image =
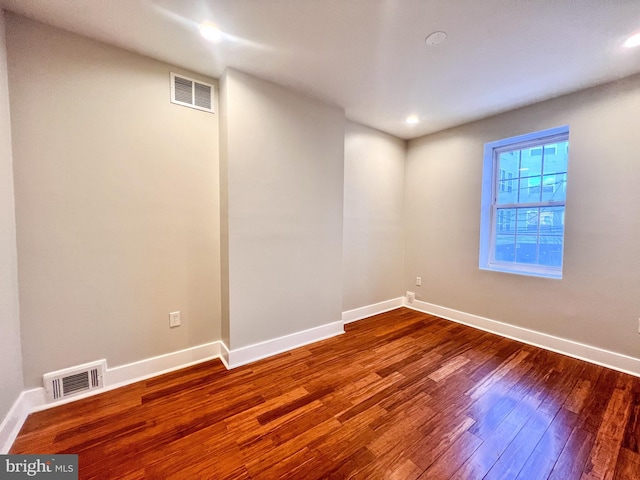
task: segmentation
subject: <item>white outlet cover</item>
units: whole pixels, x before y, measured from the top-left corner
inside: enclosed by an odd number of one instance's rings
[[[169,314],[170,324],[170,328],[176,327],[181,325],[180,311],[176,311],[178,312],[172,312]]]

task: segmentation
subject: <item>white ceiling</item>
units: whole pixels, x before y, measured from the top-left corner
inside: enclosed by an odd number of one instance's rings
[[[156,0],[0,0],[7,10],[217,78],[228,66],[302,91],[345,109],[347,118],[403,138],[412,138],[552,97],[640,72],[640,48],[626,49],[621,45],[628,36],[640,30],[640,0]],[[222,42],[213,44],[200,37],[197,26],[203,21],[214,22],[226,35]],[[436,29],[448,32],[447,40],[436,46],[427,46],[424,38]],[[403,120],[410,114],[418,114],[423,121],[410,127]]]

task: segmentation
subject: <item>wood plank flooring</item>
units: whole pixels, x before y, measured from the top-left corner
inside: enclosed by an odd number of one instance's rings
[[[82,479],[401,479],[623,479],[640,479],[640,379],[421,313],[403,308],[346,326],[346,334],[230,371],[215,360],[29,416],[12,449],[12,453],[78,453]]]

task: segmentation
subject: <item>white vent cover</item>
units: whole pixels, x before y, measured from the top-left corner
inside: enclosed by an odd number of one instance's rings
[[[177,104],[213,113],[214,111],[214,86],[177,74],[171,72],[170,76],[171,80],[171,102]]]
[[[48,400],[53,401],[58,400],[92,390],[103,388],[103,381],[106,368],[106,360],[102,360],[95,362],[86,364],[45,374],[43,378]]]

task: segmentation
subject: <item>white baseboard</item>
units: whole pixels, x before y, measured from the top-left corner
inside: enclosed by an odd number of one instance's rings
[[[362,307],[342,312],[342,319],[343,323],[350,323],[398,308],[404,305],[404,297],[399,297],[393,299]]]
[[[51,408],[102,393],[133,383],[199,363],[220,357],[221,349],[220,342],[216,341],[120,366],[106,369],[104,383],[104,388],[95,390],[55,402],[48,402],[45,389],[42,387],[23,391],[18,398],[0,426],[0,455],[8,452],[27,416],[31,413]]]
[[[582,360],[628,374],[640,377],[640,358],[633,357],[540,332],[471,314],[417,300],[410,303],[405,299],[405,306],[409,308],[463,324],[505,337]]]
[[[150,358],[124,365],[106,369],[103,388],[54,402],[48,402],[44,387],[27,390],[22,392],[0,425],[0,454],[7,454],[28,415],[35,412],[51,408],[95,395],[133,383],[219,357],[227,369],[253,362],[282,352],[344,333],[343,322],[338,321],[257,344],[230,351],[221,340]]]
[[[25,397],[26,392],[22,392],[16,400],[0,425],[0,454],[7,454],[11,446],[15,440],[30,411],[26,402]]]
[[[222,346],[222,355],[228,368],[233,368],[250,363],[296,348],[344,333],[343,322],[338,321],[280,337],[244,347],[228,350],[226,346]]]
[[[0,425],[0,454],[7,454],[29,413],[48,409],[95,395],[156,376],[217,358],[221,360],[227,369],[253,362],[282,352],[344,333],[343,322],[338,321],[257,344],[229,351],[228,347],[221,340],[150,358],[124,365],[106,369],[103,388],[54,402],[49,402],[44,387],[27,390],[22,392]]]
[[[221,351],[220,342],[216,341],[205,344],[158,356],[132,363],[112,368],[107,368],[106,375],[105,384],[115,388],[193,365],[199,363],[220,357]]]

